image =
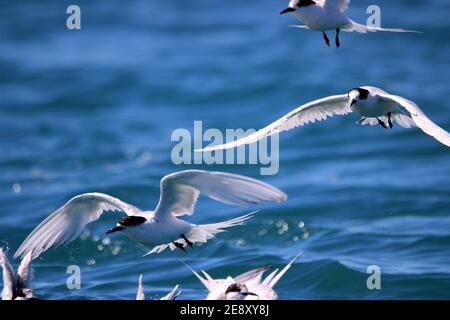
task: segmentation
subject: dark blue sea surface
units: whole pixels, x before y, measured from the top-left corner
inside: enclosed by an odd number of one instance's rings
[[[143,209],[154,209],[159,197],[159,181],[165,174],[190,168],[227,171],[259,178],[276,186],[289,194],[288,202],[247,208],[230,207],[201,196],[194,216],[185,219],[197,223],[213,223],[261,208],[255,218],[186,253],[177,251],[141,257],[148,250],[122,235],[104,235],[122,214],[110,212],[88,227],[89,231],[66,247],[49,250],[34,261],[35,273],[33,288],[44,299],[134,299],[139,274],[143,274],[147,298],[156,299],[179,283],[182,289],[179,299],[203,299],[207,290],[179,260],[219,277],[232,276],[262,265],[283,266],[300,251],[305,252],[275,288],[282,299],[450,299],[450,149],[416,129],[365,127],[356,125],[356,115],[335,118],[280,134],[280,170],[276,176],[260,176],[260,165],[173,165],[171,133],[177,128],[193,129],[194,120],[202,120],[204,128],[261,128],[301,104],[362,85],[374,85],[413,100],[438,124],[450,131],[450,38],[449,1],[441,0],[352,1],[348,14],[358,22],[365,23],[367,6],[377,3],[381,8],[383,26],[421,30],[423,34],[374,33],[364,34],[341,33],[341,49],[327,48],[320,33],[290,28],[297,20],[291,15],[278,15],[288,1],[270,0],[258,2],[235,0],[76,1],[81,8],[82,30],[70,31],[66,28],[66,8],[72,1],[0,1],[0,246],[8,248],[10,257],[33,228],[49,214],[76,194],[95,191],[110,194]],[[67,290],[68,265],[81,266],[81,290]],[[366,283],[370,264],[381,267],[381,290],[368,290]]]

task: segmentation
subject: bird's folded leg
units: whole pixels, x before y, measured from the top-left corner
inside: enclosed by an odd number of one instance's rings
[[[172,242],[175,246],[185,252],[186,252],[186,249],[185,249],[183,244],[176,242]]]
[[[187,239],[185,235],[183,234],[181,234],[180,237],[185,240],[186,244],[192,248],[194,247],[194,243]]]
[[[393,124],[391,120],[391,117],[392,113],[390,112],[386,115],[388,116],[388,120],[389,128],[393,129],[391,128],[393,128]]]
[[[340,46],[340,42],[339,38],[340,30],[338,27],[336,30],[336,39],[335,37],[336,47],[339,48]]]
[[[323,33],[323,37],[325,41],[325,42],[330,48],[330,41],[328,37],[324,31]]]
[[[378,118],[377,118],[379,125],[380,125],[384,128],[387,129],[388,128],[384,122]]]

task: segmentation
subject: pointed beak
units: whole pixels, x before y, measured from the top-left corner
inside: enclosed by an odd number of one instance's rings
[[[351,107],[358,102],[356,101],[358,100],[353,99],[351,102],[350,107]]]
[[[280,12],[280,14],[284,14],[290,12],[296,11],[296,9],[294,8],[289,7]]]
[[[258,295],[252,292],[247,292],[243,294],[246,296],[250,295],[253,296],[258,296]]]
[[[126,228],[122,226],[117,226],[111,229],[107,232],[106,233],[106,234],[110,234],[116,232],[121,231]]]

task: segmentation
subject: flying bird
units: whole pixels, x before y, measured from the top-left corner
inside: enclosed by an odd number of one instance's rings
[[[10,263],[5,253],[1,247],[0,250],[0,265],[3,271],[3,290],[1,294],[2,300],[28,300],[37,299],[33,291],[30,287],[31,277],[32,277],[31,258],[31,252],[27,254],[21,262],[18,269],[17,273],[15,273],[13,268]]]
[[[112,196],[100,193],[89,193],[76,196],[55,211],[36,227],[24,241],[16,252],[15,257],[23,256],[31,252],[32,260],[50,248],[70,243],[78,237],[86,225],[99,219],[104,211],[120,211],[126,214],[106,234],[121,232],[133,239],[137,242],[154,248],[146,254],[163,252],[168,247],[172,250],[178,248],[184,251],[186,246],[193,247],[195,243],[205,243],[227,228],[242,224],[246,220],[253,216],[254,212],[230,220],[212,224],[198,225],[181,220],[180,216],[193,214],[198,197],[202,193],[213,199],[227,204],[244,206],[272,202],[280,202],[287,199],[287,195],[278,189],[261,181],[239,175],[220,172],[212,172],[197,170],[187,170],[164,176],[160,184],[160,197],[158,205],[154,211],[143,211]]]
[[[266,266],[254,269],[235,277],[230,276],[225,279],[213,279],[208,273],[201,269],[202,276],[186,264],[185,264],[208,290],[208,294],[205,300],[277,300],[278,296],[276,292],[273,289],[274,287],[290,268],[295,261],[302,253],[302,251],[290,261],[282,270],[276,269],[263,279],[263,276],[266,271],[274,268],[271,266]]]
[[[340,41],[339,37],[340,31],[365,33],[382,31],[387,32],[408,32],[421,33],[419,32],[410,30],[376,27],[359,24],[347,17],[344,13],[348,8],[351,0],[291,0],[288,7],[279,14],[283,14],[291,12],[305,25],[294,25],[293,27],[305,29],[310,29],[322,32],[325,43],[330,47],[330,41],[325,31],[336,30],[335,42],[337,47],[340,47]]]
[[[379,125],[386,129],[393,127],[393,121],[405,128],[416,126],[426,133],[450,148],[450,133],[440,127],[430,120],[417,104],[407,99],[400,96],[390,94],[383,90],[375,87],[368,86],[364,86],[353,89],[346,94],[331,96],[310,102],[299,107],[262,129],[241,139],[220,145],[206,147],[195,151],[200,152],[207,152],[224,149],[234,148],[243,145],[253,143],[265,137],[287,131],[306,124],[324,120],[335,115],[345,115],[354,112],[361,116],[360,120],[356,123],[363,125]]]
[[[178,297],[181,292],[179,289],[178,291],[179,285],[176,285],[169,293],[160,299],[161,300],[174,300]],[[143,289],[142,279],[142,275],[140,275],[138,283],[138,287],[136,296],[136,300],[145,300],[144,287]]]

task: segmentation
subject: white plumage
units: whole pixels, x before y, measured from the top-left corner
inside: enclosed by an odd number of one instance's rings
[[[362,117],[357,123],[364,125],[385,125],[386,128],[392,120],[405,128],[416,126],[445,145],[450,147],[450,134],[430,120],[417,104],[400,96],[392,95],[381,89],[369,86],[365,86],[351,90],[346,94],[332,96],[313,101],[299,107],[262,129],[241,139],[225,144],[207,147],[196,151],[210,152],[210,151],[233,148],[243,145],[256,142],[268,136],[290,130],[306,124],[324,120],[335,115],[345,115],[354,112],[358,113]],[[368,98],[362,99],[365,95],[360,92],[366,93]]]
[[[310,29],[322,32],[327,45],[330,46],[330,42],[325,32],[332,30],[336,30],[336,46],[340,47],[339,34],[340,31],[365,33],[370,32],[408,32],[421,33],[416,31],[394,28],[384,28],[364,25],[356,22],[347,17],[344,13],[348,8],[350,1],[348,0],[291,0],[288,7],[280,13],[292,12],[304,25],[294,25],[293,27],[305,29]]]
[[[17,274],[15,273],[13,268],[8,259],[6,254],[2,248],[0,248],[0,267],[2,268],[3,284],[3,289],[1,295],[1,300],[26,300],[34,298],[34,293],[30,287],[31,277],[32,279],[31,257],[31,253],[28,253],[22,260],[18,268]]]
[[[230,276],[224,279],[213,279],[208,273],[201,269],[202,276],[186,264],[186,265],[208,290],[208,294],[205,300],[276,300],[278,297],[277,293],[273,290],[274,287],[290,268],[295,261],[302,253],[300,253],[292,259],[282,270],[276,269],[263,279],[263,274],[273,267],[267,266],[251,270],[235,277]]]
[[[288,197],[283,192],[270,185],[258,180],[238,175],[219,172],[210,172],[198,170],[187,170],[165,176],[161,181],[161,191],[160,200],[155,211],[143,211],[131,205],[109,195],[98,193],[91,193],[78,195],[56,210],[33,230],[15,253],[15,257],[23,256],[31,252],[33,259],[50,248],[66,244],[77,238],[87,224],[99,219],[102,213],[106,211],[122,211],[128,216],[121,219],[115,228],[108,232],[123,231],[126,235],[143,244],[154,247],[150,253],[162,251],[168,247],[173,251],[178,247],[183,250],[186,245],[192,245],[197,242],[206,242],[225,229],[242,223],[253,216],[254,212],[231,220],[218,223],[203,225],[192,224],[177,218],[185,214],[193,214],[196,202],[200,193],[223,203],[241,206],[284,201]]]

